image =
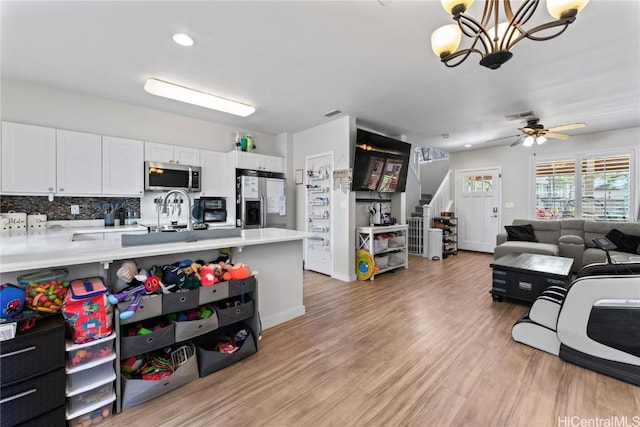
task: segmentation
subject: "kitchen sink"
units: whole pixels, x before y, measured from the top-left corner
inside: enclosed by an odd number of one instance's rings
[[[241,236],[241,229],[234,227],[227,228],[217,227],[209,229],[201,229],[187,230],[186,226],[177,228],[161,227],[161,232],[155,232],[158,226],[147,226],[149,233],[140,235],[128,234],[122,235],[122,247],[165,243],[186,242],[222,238],[232,238]]]

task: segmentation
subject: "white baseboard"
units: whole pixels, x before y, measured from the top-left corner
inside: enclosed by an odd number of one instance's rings
[[[262,324],[262,329],[264,330],[269,328],[280,324],[305,314],[306,310],[305,305],[300,306],[281,312],[275,314],[268,317],[261,318]]]

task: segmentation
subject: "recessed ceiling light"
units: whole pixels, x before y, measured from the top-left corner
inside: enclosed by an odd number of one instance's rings
[[[472,144],[468,144],[464,145],[465,148],[469,148],[472,147]]]
[[[173,35],[173,40],[179,45],[188,47],[193,45],[194,43],[193,39],[189,36],[186,34],[182,33],[178,33]]]
[[[147,80],[144,86],[145,91],[152,94],[179,101],[244,117],[250,116],[256,109],[252,106],[227,99],[196,90],[151,78]]]

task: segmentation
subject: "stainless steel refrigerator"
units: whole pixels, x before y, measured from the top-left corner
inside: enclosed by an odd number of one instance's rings
[[[286,228],[286,185],[284,174],[280,173],[237,169],[236,202],[237,226],[244,228],[266,228],[270,227],[281,228]]]

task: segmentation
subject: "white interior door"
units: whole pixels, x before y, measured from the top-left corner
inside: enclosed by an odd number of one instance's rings
[[[458,245],[459,249],[469,250],[492,253],[495,247],[497,235],[500,229],[501,203],[501,168],[488,168],[488,169],[456,171],[456,208],[458,220]]]

